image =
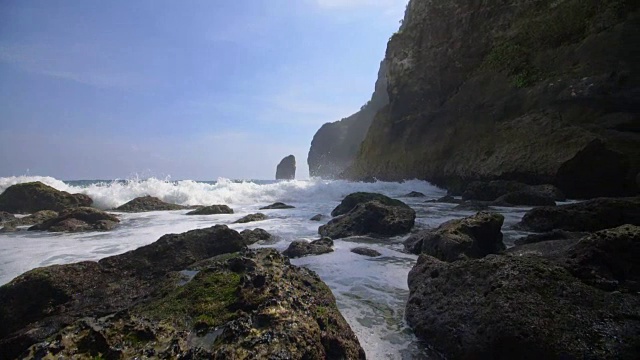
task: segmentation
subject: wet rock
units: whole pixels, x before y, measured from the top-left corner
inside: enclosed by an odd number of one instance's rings
[[[295,179],[296,165],[296,161],[294,155],[289,155],[281,160],[281,162],[277,165],[276,174],[276,180],[291,180]]]
[[[541,185],[533,185],[528,187],[527,190],[538,194],[542,196],[550,198],[556,201],[566,201],[566,195],[557,187],[553,185],[547,184]]]
[[[365,247],[355,247],[357,248],[352,248],[350,251],[356,254],[357,254],[370,257],[376,257],[381,256],[381,253],[373,249]]]
[[[35,230],[55,232],[77,232],[94,230],[103,231],[112,230],[120,221],[117,217],[98,209],[86,207],[80,207],[78,208],[73,208],[62,211],[57,217],[50,219],[29,228],[29,230]]]
[[[477,214],[461,219],[450,220],[442,224],[437,229],[422,231],[409,237],[404,244],[407,251],[416,254],[425,253],[444,261],[454,261],[469,258],[481,258],[489,254],[499,253],[505,249],[501,228],[505,218],[500,214],[488,212],[478,212]]]
[[[561,240],[574,239],[578,239],[583,237],[589,233],[582,232],[572,232],[561,230],[553,230],[548,232],[536,234],[532,234],[527,236],[516,239],[514,242],[515,245],[522,245],[535,243],[545,241]]]
[[[321,214],[317,214],[315,215],[309,219],[312,221],[320,221],[325,217]]]
[[[12,214],[4,211],[0,211],[0,223],[2,223],[16,219],[14,218],[16,217]]]
[[[170,358],[267,358],[276,354],[293,359],[318,359],[329,358],[364,359],[364,353],[355,336],[338,310],[330,290],[312,271],[290,265],[287,259],[273,249],[247,250],[237,253],[244,246],[242,236],[224,225],[175,235],[166,235],[154,243],[133,251],[94,262],[52,266],[33,270],[22,275],[0,288],[0,316],[3,326],[0,330],[0,347],[6,357],[54,357],[58,358],[95,357],[135,358],[140,356]],[[186,284],[179,272],[195,262],[199,264],[194,276]],[[213,256],[212,261],[201,261]]]
[[[511,192],[501,196],[496,199],[492,204],[499,206],[555,206],[556,204],[553,198],[532,191],[526,190]]]
[[[292,242],[289,246],[282,254],[291,258],[296,258],[305,256],[310,255],[319,255],[331,252],[333,252],[333,242],[331,238],[327,237],[323,237],[322,239],[316,240],[309,242],[302,240],[297,240]]]
[[[462,195],[462,200],[493,201],[500,197],[509,193],[525,190],[529,185],[515,181],[499,180],[495,180],[493,181],[476,181],[469,184],[466,188]]]
[[[442,197],[437,199],[429,200],[426,202],[433,203],[449,203],[460,204],[464,201],[455,198],[454,196],[450,195],[446,195]]]
[[[481,211],[489,209],[490,205],[494,204],[492,202],[482,201],[468,200],[462,202],[458,205],[453,208],[453,210],[472,211]]]
[[[12,213],[31,213],[43,210],[47,210],[60,211],[66,208],[84,206],[90,206],[93,202],[88,196],[80,194],[72,194],[62,191],[60,191],[41,182],[30,182],[28,183],[22,183],[10,186],[0,195],[0,211],[6,211]]]
[[[235,212],[229,206],[225,205],[212,205],[198,208],[192,211],[186,213],[186,215],[203,215],[226,214],[232,214]]]
[[[244,240],[245,244],[248,245],[261,241],[266,241],[271,240],[273,236],[265,230],[260,228],[256,228],[252,230],[247,229],[240,232],[240,234]]]
[[[375,200],[384,205],[395,206],[408,206],[400,200],[393,199],[381,194],[375,193],[357,192],[347,195],[335,209],[331,212],[331,216],[335,217],[341,215],[345,214],[352,210],[359,204],[369,202]]]
[[[243,217],[235,221],[234,223],[246,223],[250,222],[266,220],[268,218],[265,214],[259,213],[253,213],[255,214],[250,214]]]
[[[7,233],[14,232],[18,231],[18,228],[12,223],[6,223],[8,224],[4,224],[4,225],[0,230],[1,233]]]
[[[259,208],[259,210],[278,209],[291,209],[296,207],[280,202],[276,202],[272,204],[264,207]]]
[[[522,220],[517,226],[523,229],[539,232],[545,232],[557,229],[569,231],[595,231],[627,224],[640,225],[640,196],[630,198],[599,198],[579,203],[550,207],[540,207],[532,209],[523,216]]]
[[[180,210],[185,209],[185,207],[180,205],[168,203],[165,202],[156,197],[148,196],[139,197],[132,200],[114,209],[115,211],[130,212],[138,212],[157,211]]]
[[[345,214],[330,220],[327,224],[320,226],[318,231],[321,236],[327,236],[335,239],[340,238],[358,235],[366,235],[387,237],[405,234],[409,232],[413,226],[415,221],[415,211],[405,204],[397,200],[389,199],[393,201],[386,204],[376,200],[360,203]]]
[[[412,191],[409,193],[404,195],[404,197],[425,197],[427,196],[423,193],[414,191]]]

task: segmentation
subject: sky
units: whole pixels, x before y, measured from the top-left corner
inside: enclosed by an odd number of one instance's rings
[[[313,135],[321,125],[353,114],[370,98],[389,36],[398,29],[407,0],[205,0],[201,1],[125,0],[99,1],[64,0],[9,0],[0,2],[0,177],[27,175],[52,176],[62,180],[148,177],[202,180],[214,180],[220,177],[236,179],[273,179],[278,161],[291,153],[297,158],[297,178],[308,178],[306,159]]]

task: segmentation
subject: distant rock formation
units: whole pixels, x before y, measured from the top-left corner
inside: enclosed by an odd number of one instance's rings
[[[332,178],[338,177],[346,167],[350,165],[355,157],[376,113],[388,103],[386,73],[386,64],[383,60],[380,66],[374,92],[369,102],[362,106],[361,110],[350,116],[339,121],[324,124],[314,136],[308,156],[309,175],[313,177]]]
[[[295,155],[289,155],[281,160],[281,162],[277,165],[276,174],[276,180],[291,180],[295,179],[296,165]]]

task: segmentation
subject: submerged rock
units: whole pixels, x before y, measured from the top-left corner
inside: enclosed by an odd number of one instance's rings
[[[525,190],[529,185],[517,181],[497,180],[492,181],[476,181],[469,184],[466,188],[462,195],[462,200],[493,201],[500,197],[509,193]]]
[[[264,207],[259,208],[259,210],[278,209],[291,209],[296,207],[280,202],[276,202],[272,204]]]
[[[409,193],[404,195],[404,197],[425,197],[427,196],[423,193],[414,191],[412,191]]]
[[[640,196],[630,198],[599,198],[579,203],[550,207],[540,207],[532,209],[524,215],[518,227],[524,229],[539,232],[545,232],[557,229],[569,231],[595,231],[627,224],[640,225]]]
[[[253,213],[255,214],[250,214],[243,217],[235,221],[234,223],[245,223],[259,221],[265,220],[268,218],[265,214],[259,213]]]
[[[555,206],[556,204],[552,197],[528,190],[520,190],[522,191],[511,192],[501,196],[496,199],[493,203],[493,205],[500,206]]]
[[[192,211],[186,213],[186,215],[203,215],[226,214],[232,214],[235,212],[229,206],[225,205],[212,205],[198,208]]]
[[[319,255],[331,252],[333,252],[333,242],[331,238],[327,237],[323,237],[322,239],[316,240],[309,242],[302,240],[297,240],[292,242],[289,246],[282,254],[291,258],[296,258],[309,255]]]
[[[29,182],[9,186],[0,196],[0,211],[4,211],[12,213],[31,213],[43,210],[61,211],[67,208],[85,206],[90,206],[93,202],[88,196],[81,194],[71,194],[67,192],[60,191],[41,182]]]
[[[357,192],[347,195],[335,209],[331,212],[331,216],[335,217],[341,215],[345,214],[352,210],[359,204],[369,202],[375,200],[379,202],[384,205],[395,206],[408,206],[400,200],[393,199],[384,195],[377,193]]]
[[[447,203],[460,204],[464,201],[457,199],[453,196],[448,194],[444,196],[437,199],[434,199],[426,201],[428,203]]]
[[[357,248],[352,248],[350,251],[353,253],[365,256],[372,257],[376,257],[381,256],[381,253],[373,249],[365,247],[355,247]]]
[[[272,249],[248,250],[236,254],[244,245],[241,235],[223,225],[176,235],[165,235],[156,242],[133,251],[94,262],[86,262],[35,269],[20,276],[0,288],[0,322],[0,347],[5,357],[43,357],[134,358],[138,357],[231,359],[236,358],[264,358],[275,354],[290,359],[316,359],[331,358],[364,359],[364,353],[355,336],[338,310],[331,292],[313,271],[289,265],[288,260]],[[185,282],[182,270],[186,270],[191,274]]]
[[[422,231],[409,237],[404,243],[405,249],[414,254],[426,253],[443,261],[452,261],[469,258],[481,258],[489,254],[495,254],[504,250],[505,246],[502,241],[503,237],[501,230],[504,218],[501,214],[487,212],[478,212],[477,214],[461,219],[447,221],[435,229]]]
[[[291,180],[295,179],[296,167],[296,161],[294,155],[289,155],[281,160],[281,162],[277,165],[276,174],[276,180]]]
[[[86,207],[81,207],[77,208],[73,208],[62,211],[58,216],[45,221],[29,228],[29,230],[37,230],[55,232],[76,232],[96,230],[101,231],[105,231],[112,230],[120,221],[117,217],[98,209]]]
[[[246,229],[240,232],[241,235],[244,240],[245,244],[248,245],[261,241],[267,241],[272,239],[274,237],[270,233],[263,229],[259,228],[256,228],[252,230]]]
[[[2,223],[16,219],[14,218],[16,217],[12,214],[4,211],[0,211],[0,223]]]
[[[165,202],[156,197],[148,196],[139,197],[132,200],[114,209],[115,211],[130,212],[138,212],[157,211],[180,210],[187,208],[180,205],[168,203]]]
[[[324,215],[322,214],[317,214],[310,218],[311,221],[321,221],[324,217]]]

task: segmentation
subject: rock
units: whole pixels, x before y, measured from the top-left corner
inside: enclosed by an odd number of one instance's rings
[[[310,176],[332,179],[339,178],[341,174],[353,161],[377,111],[388,103],[388,96],[386,90],[386,65],[384,60],[380,65],[374,92],[370,101],[354,114],[339,121],[331,123],[326,123],[317,131],[312,140],[307,160]]]
[[[412,191],[409,193],[404,195],[404,197],[426,197],[426,195],[420,192]]]
[[[383,203],[378,200],[374,200],[358,204],[347,213],[343,215],[330,220],[326,225],[320,226],[318,231],[321,236],[327,236],[333,239],[359,235],[381,236],[386,237],[400,235],[408,233],[414,225],[415,219],[415,211],[405,204],[397,200],[389,199],[393,205]]]
[[[555,206],[556,204],[553,198],[531,191],[523,190],[524,191],[519,191],[508,193],[497,198],[493,203],[494,205],[499,206]]]
[[[493,201],[500,197],[509,193],[525,190],[528,186],[526,184],[514,181],[498,180],[486,182],[482,181],[476,181],[469,184],[466,188],[462,195],[462,200]]]
[[[14,226],[22,226],[35,225],[57,217],[58,217],[59,213],[55,211],[49,210],[42,210],[34,213],[30,215],[10,221],[9,223]]]
[[[288,260],[272,249],[238,251],[244,246],[241,235],[223,225],[176,235],[165,235],[156,242],[133,251],[94,262],[86,262],[35,269],[20,276],[0,288],[0,322],[0,347],[7,358],[25,357],[88,358],[100,357],[133,358],[141,356],[156,358],[264,358],[275,355],[294,359],[307,358],[327,358],[364,359],[364,353],[355,336],[338,310],[330,290],[312,271],[289,265]],[[185,281],[183,269],[192,274]]]
[[[252,230],[247,229],[240,232],[240,234],[244,240],[245,244],[248,245],[261,241],[266,241],[271,240],[273,236],[265,230],[260,228],[256,228]]]
[[[282,254],[290,258],[296,258],[305,256],[310,255],[319,255],[331,252],[333,252],[333,242],[331,238],[327,237],[323,237],[322,239],[316,240],[309,242],[302,240],[297,240],[292,242],[289,246]]]
[[[425,230],[411,236],[405,241],[405,250],[415,254],[425,253],[444,261],[453,261],[470,258],[482,258],[489,254],[495,254],[504,250],[505,246],[502,241],[503,236],[501,230],[505,217],[497,213],[485,212],[478,212],[477,214],[461,219],[447,221],[434,230]]]
[[[0,223],[2,223],[16,219],[14,218],[16,217],[12,214],[4,211],[0,211]]]
[[[17,227],[12,223],[6,223],[8,224],[4,224],[4,225],[0,230],[1,233],[5,233],[14,232],[18,231]]]
[[[60,211],[66,208],[84,206],[90,206],[93,202],[88,196],[80,194],[72,194],[62,191],[60,191],[41,182],[29,182],[9,186],[0,196],[0,211],[6,211],[12,213],[31,213],[43,210],[47,210]]]
[[[464,201],[455,198],[454,196],[450,195],[446,195],[442,197],[437,199],[434,199],[426,201],[426,202],[431,203],[447,203],[460,204]]]
[[[291,209],[296,207],[280,202],[276,202],[272,204],[264,207],[262,207],[258,210],[278,209]]]
[[[527,190],[538,194],[542,196],[550,198],[556,201],[566,201],[566,196],[560,189],[553,185],[547,184],[541,185],[533,185],[528,187]]]
[[[29,230],[38,230],[54,232],[75,232],[95,230],[104,231],[112,230],[120,221],[117,217],[98,209],[86,207],[80,207],[78,208],[73,208],[62,211],[57,217],[50,219],[29,228]]]
[[[355,247],[357,248],[352,248],[350,251],[356,254],[357,254],[370,257],[376,257],[381,256],[381,253],[373,249],[365,247]]]
[[[186,213],[186,215],[203,215],[226,214],[232,214],[235,212],[229,206],[225,205],[212,205],[198,208],[192,211]]]
[[[607,292],[584,283],[564,267],[538,256],[509,256],[491,255],[482,259],[466,260],[447,263],[423,254],[409,274],[409,298],[406,309],[406,319],[418,337],[448,358],[457,359],[558,359],[607,358],[636,359],[640,354],[637,334],[640,329],[640,298],[636,294],[620,292]]]
[[[315,215],[309,219],[312,221],[320,221],[325,217],[321,214],[317,214]]]
[[[494,204],[492,202],[482,201],[468,200],[460,203],[452,209],[454,210],[473,211],[483,211],[489,209],[490,205]]]
[[[139,197],[132,200],[114,209],[115,211],[130,212],[140,212],[157,211],[180,210],[185,209],[185,207],[180,205],[167,203],[163,201],[158,198],[147,195],[148,196]]]
[[[393,199],[381,194],[375,193],[357,192],[347,195],[337,207],[331,212],[331,216],[335,217],[341,215],[345,214],[352,210],[359,204],[369,202],[375,200],[385,205],[394,206],[408,206],[400,200]]]
[[[557,229],[572,231],[595,231],[627,224],[640,225],[640,196],[631,198],[599,198],[579,203],[550,207],[540,207],[529,210],[523,217],[521,222],[517,224],[518,228],[539,232],[545,232]]]
[[[570,232],[562,230],[553,230],[548,232],[536,234],[532,234],[527,236],[516,239],[514,242],[515,245],[522,245],[536,243],[544,241],[561,240],[574,239],[578,239],[583,237],[589,233],[583,232]]]
[[[254,214],[250,214],[243,217],[235,221],[234,223],[246,223],[250,222],[266,220],[268,217],[264,214],[260,213],[256,213]]]
[[[276,176],[276,180],[291,180],[295,179],[296,165],[295,157],[293,155],[289,155],[281,160],[281,162],[277,165]]]

